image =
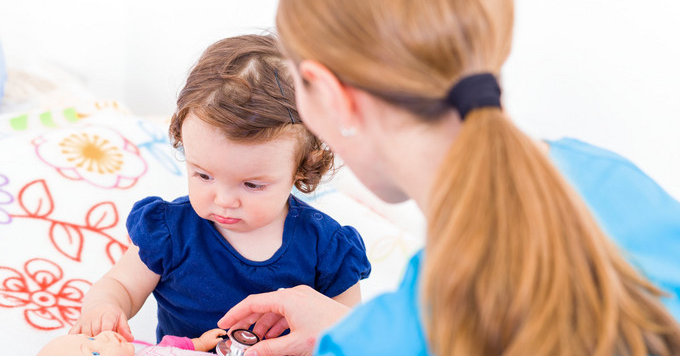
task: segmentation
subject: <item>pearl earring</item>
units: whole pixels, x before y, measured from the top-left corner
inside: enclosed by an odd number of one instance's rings
[[[353,128],[347,128],[341,127],[340,132],[343,137],[350,137],[355,135],[356,133],[356,128],[352,127]]]

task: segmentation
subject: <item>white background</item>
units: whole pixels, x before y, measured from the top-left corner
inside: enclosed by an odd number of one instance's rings
[[[512,54],[503,72],[504,104],[515,120],[525,131],[538,138],[576,137],[623,154],[635,162],[676,197],[680,197],[680,29],[680,0],[633,1],[629,0],[521,0],[517,2],[515,40]],[[176,95],[189,69],[206,46],[220,38],[243,33],[257,33],[273,28],[276,0],[220,0],[170,1],[120,0],[111,1],[75,0],[0,0],[0,35],[10,68],[16,61],[45,60],[58,65],[80,78],[99,98],[118,100],[140,115],[171,115]]]

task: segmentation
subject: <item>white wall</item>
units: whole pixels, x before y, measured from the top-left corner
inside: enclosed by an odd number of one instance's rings
[[[623,154],[638,164],[675,196],[680,198],[680,118],[680,0],[649,0],[644,2],[629,0],[518,0],[514,49],[503,73],[505,105],[517,123],[533,136],[554,138],[566,135],[583,139]],[[104,1],[82,0],[0,0],[0,36],[11,67],[13,58],[44,58],[61,65],[80,76],[98,97],[120,100],[136,113],[169,115],[172,111],[175,97],[190,67],[207,45],[222,37],[271,28],[274,22],[276,0],[203,0],[191,1],[126,0]]]
[[[526,131],[538,137],[554,138],[568,136],[579,138],[613,150],[631,159],[676,197],[680,199],[680,0],[650,0],[643,2],[631,0],[576,0],[566,1],[544,0],[519,0],[516,6],[516,24],[513,50],[503,72],[506,105],[514,120]]]
[[[192,65],[206,47],[218,39],[244,33],[260,33],[273,27],[277,0],[242,1],[238,0],[199,0],[195,1],[125,0],[104,1],[100,0],[0,0],[0,38],[9,60],[44,59],[60,65],[79,76],[99,97],[120,100],[138,114],[168,114],[173,111],[176,95]]]

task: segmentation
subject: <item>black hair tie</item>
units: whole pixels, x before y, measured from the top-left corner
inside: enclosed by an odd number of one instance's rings
[[[494,75],[490,73],[483,73],[465,77],[456,83],[447,94],[446,102],[458,110],[462,121],[470,111],[482,107],[501,107],[500,97],[501,91],[497,81]]]

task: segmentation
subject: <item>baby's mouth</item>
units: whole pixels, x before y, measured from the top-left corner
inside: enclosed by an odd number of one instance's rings
[[[228,225],[235,224],[242,220],[240,219],[228,217],[225,217],[217,215],[213,215],[214,218],[216,222],[220,223],[219,224]]]

